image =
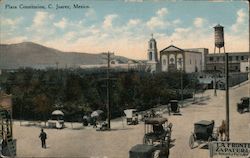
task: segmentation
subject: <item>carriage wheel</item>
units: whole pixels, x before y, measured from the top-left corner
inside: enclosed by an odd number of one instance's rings
[[[150,145],[151,143],[150,139],[148,139],[145,135],[143,138],[143,144],[147,144]]]
[[[189,139],[189,146],[192,150],[194,148],[194,144],[195,140],[194,135],[192,134]]]

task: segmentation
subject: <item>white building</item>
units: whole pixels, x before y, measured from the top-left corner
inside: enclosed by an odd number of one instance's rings
[[[240,63],[240,72],[248,72],[249,68],[249,62],[247,61],[243,61],[241,62]]]
[[[202,59],[202,53],[200,52],[189,50],[184,50],[172,45],[170,45],[170,46],[160,51],[160,59],[161,71],[166,72],[171,71],[182,70],[187,73],[198,72],[202,71],[203,64]]]
[[[164,72],[182,70],[187,73],[198,72],[205,70],[206,66],[205,68],[206,63],[205,58],[206,54],[208,54],[208,49],[203,48],[187,49],[181,49],[175,46],[171,45],[167,47],[160,51],[159,56],[160,54],[160,58],[158,59],[157,43],[155,39],[154,39],[152,34],[152,38],[149,40],[148,45],[148,49],[147,53],[148,57],[147,64],[150,69],[151,72]]]

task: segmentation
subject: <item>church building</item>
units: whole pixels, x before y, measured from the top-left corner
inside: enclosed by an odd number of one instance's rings
[[[171,45],[161,50],[159,54],[160,56],[158,60],[157,44],[156,40],[152,37],[149,41],[148,58],[148,62],[147,62],[150,67],[151,72],[164,72],[177,71],[181,71],[181,70],[187,73],[198,72],[205,70],[205,66],[206,62],[205,61],[205,57],[208,52],[208,49],[203,48],[187,49],[182,49],[177,47],[173,45]]]

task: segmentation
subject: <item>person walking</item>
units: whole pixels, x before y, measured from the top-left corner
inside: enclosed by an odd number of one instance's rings
[[[45,130],[41,129],[41,134],[40,132],[39,138],[41,139],[42,147],[42,148],[46,148],[46,144],[47,134],[43,131]]]

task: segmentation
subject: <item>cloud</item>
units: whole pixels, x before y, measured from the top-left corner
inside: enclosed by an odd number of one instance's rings
[[[16,36],[18,37],[14,37],[9,39],[3,39],[3,43],[9,44],[16,43],[20,43],[26,41],[27,41],[28,38],[25,36]]]
[[[147,27],[151,30],[157,29],[158,28],[162,29],[163,28],[169,24],[167,20],[165,19],[164,18],[164,17],[168,12],[166,8],[162,8],[156,11],[156,16],[150,18],[150,20],[146,22]]]
[[[195,18],[193,23],[195,27],[199,28],[203,27],[205,21],[206,20],[200,17],[196,17],[198,18]]]
[[[62,18],[59,22],[55,23],[53,23],[54,25],[55,26],[59,28],[64,29],[67,25],[67,19],[66,18]]]
[[[106,16],[105,16],[103,24],[103,28],[108,29],[108,28],[112,28],[114,19],[115,19],[119,16],[116,14],[111,14]]]
[[[143,2],[145,0],[123,0],[126,2]]]
[[[231,28],[233,30],[231,31],[238,32],[241,30],[242,25],[245,25],[247,18],[246,20],[247,16],[247,12],[246,14],[245,10],[241,9],[237,11],[237,18],[235,24],[233,24]]]
[[[37,12],[36,13],[36,14],[33,20],[33,26],[35,27],[39,27],[43,26],[46,22],[47,21],[50,19],[54,18],[53,17],[51,14],[50,16],[48,12],[39,11]]]
[[[56,31],[56,29],[54,25],[53,24],[54,16],[55,18],[54,14],[51,14],[47,12],[41,11],[37,11],[34,16],[31,25],[26,27],[25,29],[28,33],[27,37],[28,37],[34,42],[42,42],[48,39],[48,33],[51,37]]]
[[[156,12],[157,15],[161,17],[166,15],[168,12],[167,8],[162,8]]]
[[[77,33],[72,31],[69,32],[64,35],[64,39],[68,41],[73,39],[76,38]]]
[[[176,25],[181,24],[181,20],[179,19],[177,19],[173,21],[173,24]]]
[[[85,12],[85,17],[92,18],[96,16],[96,13],[94,9],[88,9],[86,13]]]
[[[1,18],[2,22],[1,24],[11,26],[9,27],[13,27],[19,24],[23,19],[23,17],[19,17],[14,19],[6,18]]]
[[[127,24],[130,28],[131,27],[139,25],[141,22],[141,20],[139,19],[130,19]]]

